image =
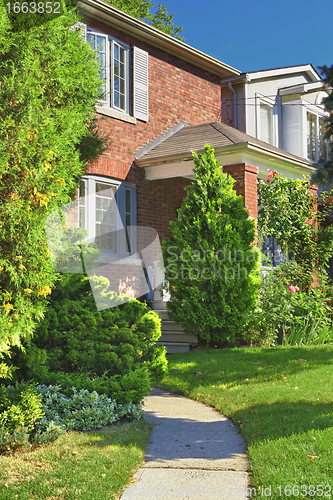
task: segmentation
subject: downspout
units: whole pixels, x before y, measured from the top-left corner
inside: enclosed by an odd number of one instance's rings
[[[236,96],[236,92],[232,86],[232,83],[230,82],[228,82],[228,88],[233,92],[234,96],[233,98],[234,102],[234,128],[237,129],[237,105]]]

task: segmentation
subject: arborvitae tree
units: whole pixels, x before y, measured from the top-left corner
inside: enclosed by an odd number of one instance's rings
[[[92,160],[103,150],[102,141],[98,136],[93,119],[96,101],[100,94],[99,68],[94,53],[88,44],[83,42],[81,31],[69,28],[77,23],[78,18],[74,11],[51,16],[35,14],[9,12],[5,1],[1,0],[0,5],[0,270],[0,370],[0,376],[8,376],[8,365],[3,361],[14,345],[18,346],[32,334],[36,323],[43,315],[47,296],[51,291],[56,279],[56,275],[49,258],[44,226],[47,216],[59,207],[69,202],[75,195],[79,178],[84,172],[86,162]]]
[[[243,198],[237,195],[233,188],[235,181],[231,176],[222,172],[222,167],[215,159],[213,150],[207,144],[200,160],[194,152],[196,182],[187,187],[187,194],[180,209],[176,220],[169,223],[173,238],[165,240],[163,246],[163,254],[166,282],[164,286],[171,292],[171,301],[166,304],[170,317],[177,322],[182,324],[185,332],[196,335],[201,339],[214,344],[229,344],[241,339],[250,313],[255,306],[259,285],[258,271],[259,253],[254,243],[255,235],[255,222],[244,207]]]

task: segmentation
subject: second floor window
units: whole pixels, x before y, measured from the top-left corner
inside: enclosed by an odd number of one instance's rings
[[[307,151],[308,159],[313,161],[317,161],[320,159],[328,160],[328,155],[329,151],[328,144],[328,139],[324,139],[324,119],[313,113],[307,112]]]
[[[95,52],[100,65],[100,77],[103,82],[101,87],[102,95],[99,104],[101,107],[110,108],[129,115],[133,110],[133,116],[144,121],[148,121],[148,53],[137,47],[132,48],[128,45],[103,33],[88,28],[86,35],[87,41]],[[133,61],[132,89],[130,88],[131,64],[131,57]]]

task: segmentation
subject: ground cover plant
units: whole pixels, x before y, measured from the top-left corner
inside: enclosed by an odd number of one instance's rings
[[[205,350],[197,350],[184,354],[169,355],[169,374],[163,380],[160,386],[172,391],[203,402],[214,407],[231,419],[246,439],[250,460],[251,487],[256,488],[257,496],[261,496],[261,488],[271,486],[271,499],[290,498],[290,490],[285,488],[289,484],[298,498],[327,498],[326,493],[333,493],[333,464],[332,459],[333,435],[333,345],[328,345],[315,346],[290,347],[280,346],[268,348],[261,347]],[[320,488],[313,496],[309,489],[309,485],[323,485],[323,494],[320,496]]]
[[[16,498],[23,500],[44,500],[48,499],[85,500],[92,500],[119,499],[124,488],[130,481],[136,469],[142,461],[146,445],[149,440],[151,428],[144,420],[133,422],[119,422],[106,427],[99,431],[87,432],[81,432],[75,431],[64,434],[56,441],[47,446],[23,453],[18,452],[11,456],[2,456],[0,462],[0,492],[1,500],[12,500]]]

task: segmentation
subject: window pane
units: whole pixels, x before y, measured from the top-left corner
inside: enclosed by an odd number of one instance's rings
[[[323,160],[328,160],[328,138],[324,139],[325,131],[325,122],[323,118],[319,118],[319,138],[320,154],[320,158],[325,159]]]
[[[96,221],[98,222],[102,222],[103,218],[103,212],[100,210],[96,210]]]
[[[272,111],[273,111],[271,106],[264,104],[260,104],[260,135],[259,139],[269,144],[272,144]]]
[[[125,83],[123,79],[120,79],[120,92],[123,94],[125,94]]]
[[[124,64],[120,64],[120,76],[121,78],[125,78],[125,66]]]
[[[119,49],[118,45],[114,44],[114,58],[118,60],[119,60]]]
[[[87,40],[88,42],[94,50],[96,49],[95,44],[95,37],[96,39],[95,35],[91,34],[88,33],[87,36]]]
[[[117,76],[119,75],[119,62],[115,61],[114,62],[114,75]]]
[[[114,89],[117,93],[119,90],[119,77],[115,76],[114,81]]]
[[[129,213],[130,213],[130,190],[127,189],[126,192],[126,212]]]
[[[97,36],[96,45],[98,46],[96,47],[99,51],[104,52],[105,52],[105,38],[100,36]]]
[[[115,212],[109,212],[108,215],[109,215],[109,219],[108,222],[113,225],[115,224]]]
[[[107,249],[109,250],[113,250],[113,238],[108,237],[107,240]]]
[[[119,107],[119,94],[116,92],[114,92],[114,106]]]
[[[104,68],[105,68],[106,64],[106,60],[105,55],[106,57],[105,53],[98,52],[97,55],[96,59],[99,61],[101,67]]]
[[[124,110],[125,110],[125,97],[124,95],[120,95],[120,102],[119,107]]]
[[[308,112],[307,115],[307,143],[308,159],[315,161],[317,160],[316,155],[316,123],[317,119],[316,115],[313,114]]]
[[[123,64],[125,61],[125,50],[122,48],[120,48],[120,60]]]

